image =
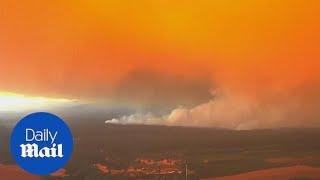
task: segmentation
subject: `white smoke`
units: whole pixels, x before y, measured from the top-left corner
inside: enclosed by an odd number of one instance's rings
[[[119,118],[106,121],[106,123],[135,124],[157,124],[166,125],[187,126],[212,127],[243,130],[244,129],[271,128],[290,127],[319,127],[320,125],[318,118],[320,114],[317,108],[313,108],[316,104],[320,105],[319,98],[309,98],[309,101],[301,101],[309,95],[304,92],[302,93],[288,94],[285,96],[281,94],[276,96],[265,98],[267,100],[247,98],[243,96],[231,95],[231,92],[227,95],[221,95],[217,96],[208,102],[196,106],[192,108],[179,107],[173,110],[169,114],[162,116],[156,116],[151,113],[138,113],[127,116],[123,116]]]
[[[157,124],[166,125],[189,126],[205,126],[234,129],[250,129],[255,128],[260,125],[263,119],[257,119],[252,122],[253,115],[259,112],[254,112],[255,107],[250,102],[243,99],[237,98],[232,98],[220,97],[203,104],[202,104],[190,109],[182,107],[179,107],[171,111],[171,113],[167,115],[161,116],[156,116],[151,113],[141,114],[143,113],[138,113],[127,116],[123,116],[117,119],[116,118],[106,121],[106,123],[125,124]],[[281,116],[281,113],[269,112],[270,116],[264,119],[275,119],[275,116]]]
[[[163,124],[165,120],[165,116],[161,117],[157,117],[155,116],[151,113],[147,113],[145,114],[141,113],[137,113],[135,114],[130,115],[126,116],[123,116],[119,118],[114,118],[110,120],[106,120],[105,123],[108,124],[151,124]]]

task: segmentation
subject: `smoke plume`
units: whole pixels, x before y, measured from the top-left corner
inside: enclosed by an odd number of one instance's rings
[[[316,127],[320,126],[319,118],[320,114],[316,107],[320,107],[320,98],[317,93],[320,89],[316,84],[305,84],[288,91],[284,94],[270,94],[263,98],[255,99],[230,93],[213,93],[213,98],[208,102],[196,106],[192,108],[179,107],[171,111],[171,113],[161,116],[153,115],[151,112],[147,113],[138,113],[106,121],[106,123],[135,124],[155,124],[181,126],[212,127],[242,130],[247,129],[267,128],[304,127]]]

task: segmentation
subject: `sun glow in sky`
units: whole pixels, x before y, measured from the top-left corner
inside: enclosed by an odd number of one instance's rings
[[[52,98],[40,97],[30,96],[26,96],[21,94],[17,94],[8,92],[0,92],[0,111],[25,111],[33,109],[38,109],[51,108],[56,106],[69,104],[75,102],[72,100],[66,99]]]

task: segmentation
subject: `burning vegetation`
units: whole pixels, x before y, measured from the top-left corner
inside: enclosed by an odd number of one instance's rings
[[[95,163],[93,166],[103,174],[107,175],[116,176],[136,177],[157,176],[177,175],[177,176],[182,174],[184,170],[183,169],[184,165],[181,160],[168,158],[161,159],[157,160],[158,159],[144,158],[137,158],[133,163],[124,168],[119,169],[111,168],[109,167],[107,163],[103,164],[104,163]],[[109,158],[105,158],[109,160],[111,159]]]

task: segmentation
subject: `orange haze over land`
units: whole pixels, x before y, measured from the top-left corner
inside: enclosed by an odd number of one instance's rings
[[[292,126],[319,126],[320,113],[316,111],[320,104],[320,33],[320,2],[316,0],[287,1],[283,0],[241,1],[119,1],[23,1],[0,1],[0,91],[11,92],[33,96],[40,96],[107,102],[122,102],[142,107],[154,106],[159,107],[169,107],[174,110],[164,117],[142,116],[151,124],[150,119],[160,123],[185,125],[218,126],[230,128],[250,128]],[[127,122],[127,117],[122,118]]]

